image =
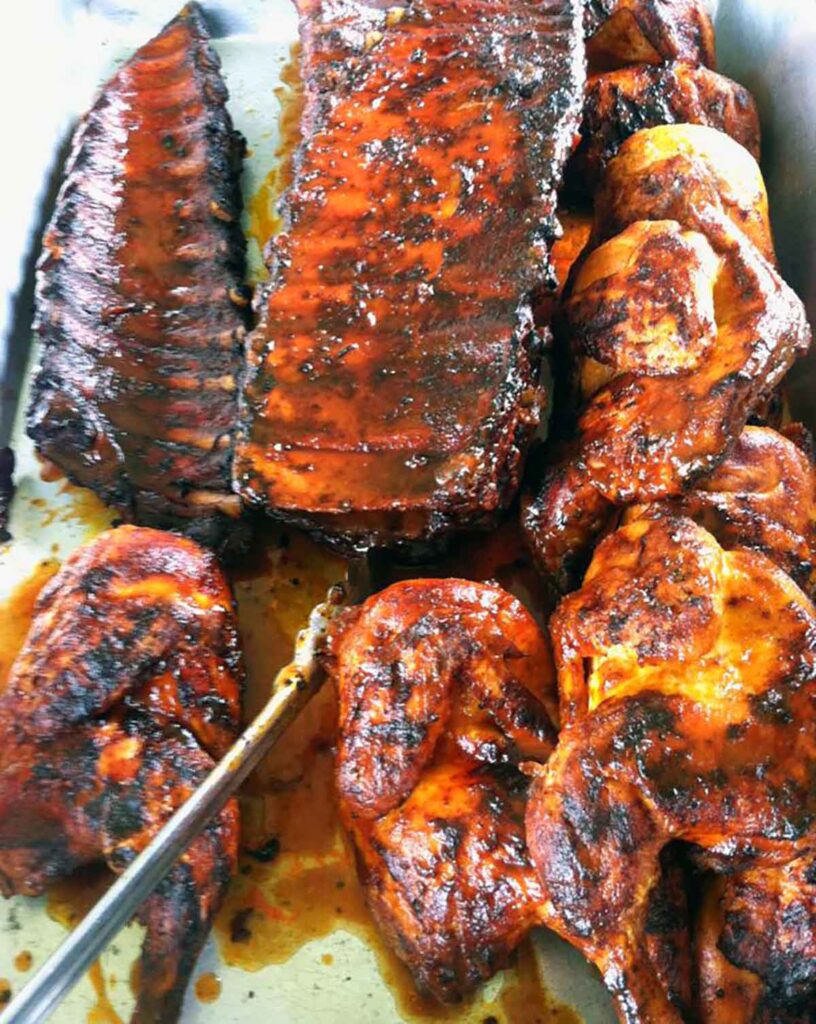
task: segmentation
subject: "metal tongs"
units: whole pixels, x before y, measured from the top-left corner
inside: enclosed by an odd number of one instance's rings
[[[306,627],[299,632],[292,661],[277,673],[268,702],[198,789],[184,802],[144,849],[0,1015],[0,1024],[33,1024],[45,1020],[91,966],[122,927],[128,923],[145,900],[212,817],[216,815],[322,685],[323,675],[317,655],[330,623],[341,610],[364,599],[372,589],[371,555],[350,562],[345,581],[330,588],[326,601],[313,608]]]

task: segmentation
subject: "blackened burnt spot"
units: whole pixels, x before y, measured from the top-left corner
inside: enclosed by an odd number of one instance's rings
[[[778,725],[789,725],[795,720],[789,704],[788,695],[773,687],[763,693],[750,696],[749,701],[754,715],[762,722]]]
[[[114,840],[122,840],[138,832],[143,827],[142,803],[145,796],[139,792],[112,799],[109,804],[106,822],[107,830]]]

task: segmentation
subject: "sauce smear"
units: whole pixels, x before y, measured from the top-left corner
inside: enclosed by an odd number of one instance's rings
[[[277,203],[282,193],[292,180],[294,152],[301,138],[300,122],[304,103],[304,94],[300,71],[300,45],[296,43],[292,47],[289,59],[282,69],[280,76],[281,84],[273,90],[281,108],[279,122],[280,144],[275,153],[275,163],[255,193],[246,203],[246,231],[250,239],[256,243],[261,253],[271,237],[280,231],[283,223],[277,211]]]
[[[0,602],[0,693],[5,688],[11,667],[21,648],[29,629],[37,596],[44,585],[55,573],[59,567],[59,562],[52,558],[39,563],[29,577],[21,582],[7,598]]]

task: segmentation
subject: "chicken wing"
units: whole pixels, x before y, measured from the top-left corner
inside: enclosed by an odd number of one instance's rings
[[[39,595],[33,623],[0,701],[0,887],[5,895],[40,893],[48,883],[89,862],[104,860],[115,873],[123,870],[224,754],[238,731],[243,672],[231,594],[214,557],[189,540],[151,529],[126,526],[103,534],[71,556]],[[141,984],[133,1019],[141,1024],[167,1024],[178,1018],[186,984],[235,865],[239,830],[237,804],[232,800],[192,844],[140,911],[147,930],[142,954]]]
[[[515,768],[518,758],[544,760],[555,740],[556,707],[550,651],[537,624],[516,599],[494,585],[447,579],[397,583],[345,615],[333,632],[327,665],[339,689],[340,713],[337,777],[342,818],[353,839],[370,908],[390,944],[410,968],[419,986],[443,1001],[454,1001],[502,966],[536,918],[540,889],[523,840],[524,777]]]
[[[793,361],[810,344],[810,331],[801,301],[783,281],[774,267],[765,193],[758,167],[749,153],[728,137],[705,126],[675,125],[647,129],[629,138],[610,165],[597,197],[593,233],[566,304],[576,376],[586,407],[578,420],[577,435],[563,457],[548,470],[538,492],[526,500],[523,514],[525,529],[538,564],[564,587],[569,586],[597,531],[608,522],[615,507],[677,495],[722,461],[758,403],[771,393]]]
[[[634,521],[606,538],[598,547],[581,590],[563,600],[550,622],[565,724],[556,751],[532,786],[526,819],[528,843],[543,886],[542,920],[595,961],[616,1001],[621,1021],[670,1023],[681,1019],[669,1000],[646,949],[644,929],[650,894],[658,876],[660,851],[673,839],[692,844],[699,862],[717,871],[762,870],[794,863],[815,851],[816,765],[816,610],[795,584],[765,556],[747,550],[724,551],[707,531],[687,518]],[[764,970],[761,953],[742,945],[755,970]],[[812,989],[805,976],[795,998]],[[765,963],[781,962],[770,954]]]

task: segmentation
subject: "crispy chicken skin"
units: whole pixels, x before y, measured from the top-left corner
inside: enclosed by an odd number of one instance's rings
[[[226,751],[238,731],[243,674],[232,597],[214,556],[186,539],[147,528],[125,526],[105,533],[72,555],[39,596],[31,629],[0,700],[0,886],[5,894],[39,894],[48,883],[89,862],[102,861],[120,873]],[[142,955],[140,985],[133,1021],[142,1024],[168,1024],[177,1018],[189,977],[236,862],[239,828],[237,804],[233,800],[196,839],[140,912],[147,929]]]
[[[156,36],[126,61],[106,84],[75,132],[65,177],[38,263],[36,328],[42,347],[27,424],[38,450],[77,482],[92,489],[131,522],[183,530],[205,544],[238,543],[240,503],[231,488],[232,445],[237,413],[236,396],[247,302],[237,290],[243,278],[245,245],[240,226],[241,199],[239,181],[244,141],[234,129],[226,106],[227,93],[200,9],[191,3]]]
[[[523,839],[523,801],[526,781],[515,766],[520,758],[542,761],[549,755],[555,740],[556,703],[550,650],[536,622],[515,598],[494,585],[449,579],[408,581],[394,585],[346,614],[333,631],[327,667],[339,690],[341,710],[336,776],[343,820],[353,839],[369,905],[390,945],[410,968],[419,987],[446,1002],[455,1001],[505,964],[519,941],[535,921],[540,891]]]
[[[742,86],[707,68],[677,62],[657,65],[643,64],[591,76],[586,86],[580,146],[572,162],[572,169],[580,173],[587,189],[594,190],[601,178],[603,171],[625,140],[638,131],[659,125],[688,123],[705,125],[726,133],[743,146],[758,160],[760,148],[760,130],[757,110],[751,94]]]
[[[676,514],[688,515],[712,533],[724,548],[744,547],[762,552],[783,569],[812,599],[816,593],[816,475],[811,455],[790,438],[768,427],[748,426],[737,440],[723,463],[688,491],[674,498],[649,504],[632,506],[624,512],[623,523],[640,518]],[[793,436],[799,439],[801,428],[794,424]]]
[[[696,947],[698,986],[698,1018],[701,1024],[811,1024],[816,1018],[816,853],[812,851],[783,866],[753,869],[733,875],[712,877],[705,888],[696,929]]]
[[[671,61],[683,61],[693,65],[703,65],[713,68],[715,63],[715,49],[713,28],[703,0],[588,0],[584,9],[584,29],[587,43],[586,50],[589,67],[593,71],[604,71],[632,64],[659,64]]]
[[[247,345],[247,381],[242,404],[242,437],[237,449],[235,483],[244,500],[345,547],[432,539],[450,530],[490,524],[514,498],[526,452],[546,403],[538,374],[544,338],[533,328],[532,297],[549,280],[549,243],[555,233],[555,193],[577,129],[584,78],[579,0],[514,0],[507,2],[417,0],[398,7],[380,0],[299,0],[306,102],[293,184],[281,200],[284,229],[267,250],[272,277],[259,302],[259,322]]]
[[[629,1024],[680,1021],[646,952],[644,929],[650,894],[658,877],[660,851],[673,839],[692,843],[698,863],[715,870],[755,872],[791,865],[816,849],[814,832],[816,752],[816,610],[802,591],[764,555],[745,550],[724,551],[710,534],[688,518],[636,521],[616,531],[599,544],[582,588],[562,601],[551,622],[564,725],[556,751],[534,782],[527,807],[527,840],[543,886],[542,919],[596,963],[616,1001],[620,1018]],[[743,904],[742,933],[733,916],[722,948],[757,972],[769,986],[784,957],[801,960],[789,978],[796,991],[780,994],[780,1011],[813,993],[810,975],[816,941],[812,928],[791,926],[792,938],[779,937],[784,954],[752,944]],[[729,913],[740,913],[737,900],[732,900]]]
[[[526,499],[523,515],[525,530],[539,566],[564,587],[570,586],[596,533],[610,520],[614,507],[677,495],[719,464],[742,431],[754,408],[772,392],[797,355],[808,349],[810,334],[802,303],[780,277],[774,265],[764,189],[758,167],[747,151],[723,134],[701,125],[674,125],[643,130],[628,139],[610,164],[597,196],[593,233],[575,271],[565,307],[577,384],[586,405],[566,453],[549,468],[538,491]]]

